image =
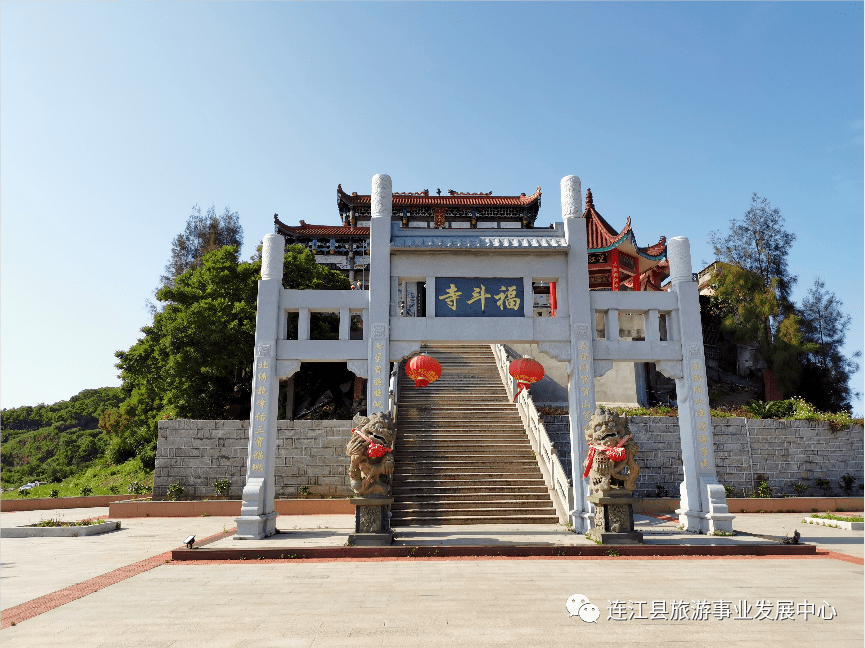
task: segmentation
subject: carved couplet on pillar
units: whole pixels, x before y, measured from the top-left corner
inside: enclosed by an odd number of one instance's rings
[[[251,430],[247,463],[247,477],[252,478],[269,478],[267,467],[268,460],[272,459],[276,424],[276,417],[272,414],[274,401],[278,400],[278,394],[276,394],[275,365],[273,350],[274,344],[259,344],[254,358],[253,405],[251,415]]]
[[[386,335],[387,325],[380,324],[373,326],[373,336],[371,342],[369,389],[369,397],[367,409],[367,416],[380,412],[387,412],[390,408],[388,390],[389,375],[388,342]]]
[[[685,360],[691,380],[691,390],[693,394],[694,420],[697,436],[697,474],[716,476],[715,468],[714,453],[711,441],[711,424],[705,368],[699,345],[691,345],[689,356]]]
[[[584,434],[594,412],[594,377],[592,367],[592,341],[590,335],[590,327],[586,324],[574,324],[574,339],[576,354],[574,361],[577,370],[575,374],[577,380],[578,396],[578,401],[580,409],[580,426]]]

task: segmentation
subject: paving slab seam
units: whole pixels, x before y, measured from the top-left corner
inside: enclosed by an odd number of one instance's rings
[[[441,556],[421,557],[342,557],[320,558],[261,558],[214,560],[209,559],[197,560],[171,560],[165,566],[199,566],[304,563],[356,563],[379,562],[412,562],[479,561],[586,560],[635,561],[644,560],[660,561],[691,560],[799,560],[834,559],[859,565],[863,565],[863,559],[832,552],[819,552],[813,555],[738,555],[716,556],[697,555],[687,556],[660,556],[656,555],[636,556],[459,556],[445,557]]]
[[[13,607],[3,610],[0,614],[0,630],[7,628],[54,609],[60,606],[88,595],[164,564],[171,561],[172,551],[167,551],[70,586]],[[198,545],[205,545],[217,541],[236,530],[232,530],[212,535],[202,540]]]

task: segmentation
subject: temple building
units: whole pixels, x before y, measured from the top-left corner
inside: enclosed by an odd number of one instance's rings
[[[512,230],[530,230],[535,228],[541,202],[541,187],[531,195],[495,196],[490,193],[469,193],[450,190],[443,196],[439,189],[433,196],[429,191],[393,193],[391,221],[399,223],[401,228],[440,229],[477,229],[480,236],[494,240],[498,234],[502,237],[515,235]],[[639,247],[629,217],[622,231],[615,230],[600,214],[594,205],[590,188],[586,195],[585,219],[588,239],[590,289],[617,291],[659,291],[663,280],[669,276],[665,236],[649,247]],[[371,200],[370,194],[346,193],[339,184],[337,190],[337,206],[341,225],[313,225],[301,220],[299,226],[289,226],[274,216],[275,232],[285,237],[287,244],[297,243],[305,246],[315,254],[317,262],[346,273],[353,285],[367,286],[367,272],[369,261],[369,227]],[[550,285],[536,285],[536,314],[541,317],[549,305]]]

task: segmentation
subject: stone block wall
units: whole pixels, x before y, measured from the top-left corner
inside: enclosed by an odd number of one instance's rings
[[[793,487],[797,482],[809,487],[806,495],[817,496],[825,494],[814,483],[817,478],[829,480],[833,496],[842,494],[838,483],[842,475],[849,473],[857,479],[855,494],[861,493],[863,477],[863,427],[856,426],[833,432],[826,423],[803,421],[752,420],[739,418],[712,418],[718,482],[734,489],[734,496],[751,496],[758,481],[765,479],[775,494],[794,494]],[[231,481],[229,497],[239,500],[244,485],[248,442],[248,421],[214,421],[160,420],[153,499],[164,499],[170,484],[177,483],[185,488],[184,497],[200,499],[214,496],[213,482],[225,478]],[[277,421],[276,498],[295,497],[300,486],[307,486],[311,495],[321,497],[352,495],[347,474],[349,462],[344,450],[352,429],[351,420],[338,421]],[[646,497],[657,495],[656,485],[665,488],[670,497],[678,497],[682,473],[678,419],[670,417],[630,417],[631,431],[640,448],[638,459],[641,469],[636,495]],[[544,421],[561,455],[569,457],[567,416],[547,416]]]
[[[839,484],[841,476],[848,472],[857,479],[855,494],[860,494],[863,480],[863,427],[857,426],[838,431],[830,430],[828,423],[791,420],[766,420],[735,418],[712,418],[713,435],[718,481],[725,486],[733,488],[735,497],[745,497],[753,494],[757,483],[765,479],[775,495],[795,493],[793,486],[798,482],[808,487],[807,495],[818,496],[825,494],[816,485],[816,479],[828,479],[832,495],[842,494]],[[670,496],[679,496],[679,485],[683,479],[677,418],[661,417],[631,417],[631,431],[640,448],[638,459],[641,469],[636,495],[656,496],[656,484],[668,490]]]
[[[246,479],[246,462],[248,449],[249,421],[164,420],[159,422],[159,427],[153,496],[155,500],[165,499],[170,484],[178,483],[185,489],[184,498],[199,499],[215,496],[213,483],[220,479],[230,479],[229,498],[240,499]],[[348,478],[349,457],[344,452],[353,426],[351,420],[313,421],[291,421],[279,420],[277,426],[275,481],[277,499],[298,496],[300,486],[307,486],[312,497],[347,497],[352,494]]]

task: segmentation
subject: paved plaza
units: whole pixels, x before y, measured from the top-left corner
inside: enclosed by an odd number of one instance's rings
[[[280,516],[276,525],[285,534],[254,544],[232,540],[233,517],[123,519],[121,530],[98,536],[75,538],[5,538],[1,540],[0,602],[3,612],[3,647],[45,646],[124,647],[239,646],[568,646],[678,645],[687,646],[863,646],[863,532],[802,525],[803,514],[739,514],[734,522],[735,538],[714,538],[680,533],[673,522],[639,516],[638,525],[649,543],[750,542],[788,535],[798,528],[803,541],[819,545],[818,557],[660,558],[603,558],[435,559],[332,559],[281,561],[165,562],[189,533],[200,539],[222,535],[207,547],[240,546],[341,546],[353,528],[353,515]],[[503,525],[488,527],[425,527],[398,532],[397,543],[408,545],[501,544],[581,544],[587,540],[560,527]],[[108,509],[2,513],[2,526],[18,526],[57,516],[69,520],[108,515]],[[601,612],[596,624],[569,615],[565,603],[574,594],[584,594]]]

